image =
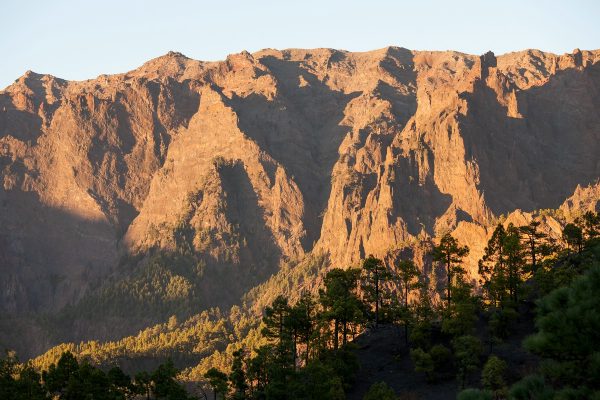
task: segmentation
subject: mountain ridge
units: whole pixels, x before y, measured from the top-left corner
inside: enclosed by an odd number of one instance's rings
[[[0,309],[12,316],[28,313],[54,313],[76,303],[110,279],[117,278],[145,263],[153,251],[173,253],[185,248],[209,278],[183,282],[209,300],[200,307],[235,304],[246,291],[271,277],[284,263],[318,252],[328,253],[331,265],[350,266],[371,253],[383,257],[419,240],[432,240],[449,230],[472,248],[468,273],[475,279],[477,259],[483,250],[489,225],[502,214],[515,214],[510,218],[527,219],[527,211],[562,207],[569,214],[598,206],[600,115],[600,51],[578,51],[560,56],[533,50],[504,54],[475,56],[457,52],[412,51],[398,46],[358,53],[327,49],[271,49],[230,55],[223,61],[201,62],[171,51],[129,72],[74,82],[29,72],[0,93],[1,186],[0,251],[5,274]],[[214,283],[220,281],[230,283],[226,294]],[[11,343],[15,334],[7,332],[2,340]],[[426,256],[416,262],[425,269]]]

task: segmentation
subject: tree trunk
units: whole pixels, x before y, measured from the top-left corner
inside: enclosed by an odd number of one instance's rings
[[[537,271],[536,259],[535,244],[533,240],[531,243],[532,262],[532,271],[534,275]]]
[[[334,322],[334,350],[337,350],[338,348],[339,343],[338,342],[338,322],[337,318]]]
[[[407,347],[409,343],[408,336],[408,315],[407,315],[406,315],[404,323],[405,339],[405,344]],[[408,314],[408,282],[405,282],[405,312]]]
[[[294,332],[293,337],[293,362],[294,370],[296,370],[296,366],[297,350],[297,336],[296,332]]]
[[[377,268],[376,266],[375,273],[375,315],[376,313],[375,320],[375,326],[377,327],[379,323],[379,282]]]
[[[449,310],[451,299],[451,264],[450,254],[448,254],[447,257],[447,264],[446,262],[447,270],[447,304]]]

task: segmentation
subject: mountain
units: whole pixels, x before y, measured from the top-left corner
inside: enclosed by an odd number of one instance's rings
[[[431,267],[425,244],[448,231],[471,248],[468,268],[472,278],[493,224],[500,220],[529,221],[534,210],[553,209],[545,214],[545,228],[558,236],[561,223],[583,210],[598,209],[600,193],[600,51],[579,51],[560,56],[535,50],[477,56],[454,52],[416,51],[393,47],[361,53],[325,49],[242,52],[219,62],[202,62],[171,52],[127,73],[76,82],[28,72],[0,93],[0,267],[0,343],[30,356],[64,340],[117,339],[175,315],[186,317],[215,306],[226,307],[240,303],[242,296],[284,267],[317,254],[328,256],[328,266],[351,266],[369,254],[388,258],[407,249],[423,269]]]

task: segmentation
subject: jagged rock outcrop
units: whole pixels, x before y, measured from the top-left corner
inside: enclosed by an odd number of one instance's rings
[[[381,255],[450,230],[472,248],[470,264],[481,254],[493,218],[519,209],[525,212],[562,206],[566,214],[598,205],[600,168],[600,51],[579,51],[561,56],[532,50],[496,56],[490,52],[480,57],[454,52],[428,52],[392,47],[360,54],[328,49],[243,52],[220,62],[202,62],[171,52],[127,73],[74,82],[28,72],[0,93],[0,208],[0,260],[2,271],[0,310],[11,315],[29,311],[53,311],[77,300],[92,286],[120,273],[119,259],[157,249],[173,252],[183,241],[216,272],[221,268],[236,277],[229,288],[236,295],[272,274],[283,260],[298,259],[315,250],[329,253],[333,265],[350,265],[370,253]]]

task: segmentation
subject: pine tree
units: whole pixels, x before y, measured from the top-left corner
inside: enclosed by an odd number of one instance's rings
[[[297,352],[297,343],[298,341],[305,347],[304,356],[304,364],[307,365],[309,360],[311,348],[311,342],[315,326],[316,305],[312,295],[307,291],[303,291],[299,300],[292,308],[290,312],[289,324],[293,332],[294,354]]]
[[[457,377],[463,390],[465,388],[469,374],[477,369],[479,365],[479,357],[482,352],[482,346],[481,342],[477,337],[470,335],[466,335],[455,338],[452,342],[456,364],[458,369],[457,373]]]
[[[483,257],[479,262],[479,271],[481,278],[481,283],[487,298],[494,308],[499,305],[504,306],[504,302],[507,298],[516,303],[518,301],[519,291],[525,272],[523,261],[524,257],[524,252],[521,241],[519,229],[510,224],[506,230],[499,223],[488,243]]]
[[[391,279],[391,275],[381,260],[370,255],[363,262],[362,266],[365,277],[365,282],[362,289],[364,290],[368,301],[374,304],[375,316],[375,326],[378,326],[380,319],[379,311],[380,311],[382,284],[387,280]]]
[[[583,237],[587,243],[591,243],[600,236],[600,213],[595,213],[591,211],[587,211],[580,219],[579,221],[582,228]]]
[[[536,274],[538,268],[540,253],[544,254],[544,249],[547,248],[545,241],[547,237],[547,235],[539,230],[540,221],[532,221],[527,225],[519,227],[519,231],[522,236],[528,251],[531,264],[531,273]]]
[[[469,248],[466,246],[460,246],[457,240],[448,233],[442,237],[439,245],[434,247],[432,254],[435,261],[443,263],[445,265],[447,277],[447,305],[449,308],[451,301],[451,294],[454,276],[464,274],[464,270],[460,264],[462,260],[469,252]]]
[[[574,281],[570,286],[556,289],[539,302],[536,319],[537,333],[525,340],[525,348],[543,358],[541,372],[545,382],[552,383],[556,391],[555,398],[597,398],[600,394],[600,312],[600,295],[600,264],[596,263],[585,274]]]
[[[273,302],[271,306],[267,306],[264,313],[263,320],[264,327],[263,327],[262,332],[263,336],[279,344],[288,339],[286,328],[286,322],[290,312],[290,306],[288,305],[288,301],[285,297],[280,295]]]
[[[504,245],[506,237],[506,232],[502,224],[498,224],[493,233],[484,251],[484,255],[478,264],[479,268],[480,282],[487,299],[495,308],[504,299],[506,282],[505,257]]]
[[[400,311],[404,325],[404,341],[407,346],[408,344],[408,328],[412,319],[412,313],[408,303],[408,297],[411,291],[420,287],[418,279],[420,274],[419,270],[413,261],[409,260],[399,260],[397,267],[397,277],[403,292],[403,296],[404,303],[402,308]]]
[[[413,289],[417,289],[419,285],[418,279],[420,272],[418,268],[413,261],[409,260],[402,260],[398,262],[397,269],[397,274],[398,280],[403,291],[403,297],[404,305],[407,309],[409,305],[408,299],[410,293]]]
[[[139,371],[135,376],[134,384],[135,392],[140,395],[145,396],[147,400],[150,400],[151,393],[152,387],[152,381],[151,376],[148,372],[144,371]]]
[[[151,379],[153,383],[154,395],[159,399],[163,398],[173,400],[187,400],[188,398],[186,390],[181,385],[176,378],[179,371],[175,367],[173,361],[169,359],[158,367],[151,375]]]
[[[334,350],[339,349],[339,329],[341,328],[342,340],[342,344],[346,344],[350,325],[360,322],[364,314],[364,310],[361,302],[356,293],[360,274],[360,270],[354,269],[343,270],[341,269],[333,269],[327,273],[324,279],[324,289],[319,290],[320,296],[320,301],[325,311],[322,316],[327,320],[333,322],[334,328],[333,336]]]
[[[506,362],[505,362],[496,356],[492,355],[488,359],[483,367],[481,380],[482,386],[493,394],[495,400],[498,400],[504,398],[507,388],[505,377],[507,366]]]
[[[48,391],[52,394],[60,395],[67,390],[70,378],[78,372],[79,368],[78,362],[71,352],[68,351],[63,353],[57,363],[58,364],[52,364],[48,370],[43,372],[42,377]]]
[[[208,370],[204,375],[205,378],[208,379],[210,387],[213,392],[214,400],[217,400],[218,394],[220,394],[224,397],[228,391],[228,378],[226,374],[213,367]]]
[[[246,381],[246,375],[243,366],[243,362],[244,354],[242,350],[238,350],[233,353],[232,369],[229,378],[229,382],[230,380],[232,391],[233,389],[231,400],[246,400],[247,398],[248,385]]]
[[[518,302],[520,289],[523,279],[524,273],[523,254],[523,250],[520,239],[519,230],[511,224],[509,224],[504,241],[504,248],[506,256],[506,266],[508,293],[510,298],[515,304]]]
[[[567,243],[569,251],[572,248],[577,249],[577,253],[581,253],[583,246],[583,233],[582,228],[577,225],[573,223],[570,223],[565,225],[562,236],[564,241]]]

